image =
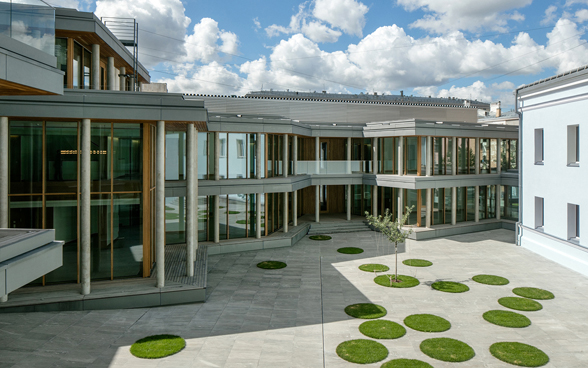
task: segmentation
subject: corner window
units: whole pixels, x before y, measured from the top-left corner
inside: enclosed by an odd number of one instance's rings
[[[535,228],[538,229],[542,229],[544,226],[544,198],[540,197],[535,197]]]
[[[579,141],[579,125],[572,125],[567,127],[567,162],[568,166],[579,166],[579,149],[580,148]]]
[[[543,164],[544,160],[544,130],[542,129],[535,129],[535,139],[534,137],[535,143],[535,164]]]
[[[579,205],[571,204],[568,203],[567,207],[568,227],[568,239],[571,240],[579,241],[580,235],[580,226],[579,222],[580,216],[579,209]]]

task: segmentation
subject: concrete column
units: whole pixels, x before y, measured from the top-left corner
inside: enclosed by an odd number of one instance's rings
[[[292,209],[293,217],[292,222],[293,220],[293,226],[296,227],[297,225],[297,216],[298,218],[297,209],[297,190],[294,190],[292,193],[293,196],[292,201],[293,208]]]
[[[95,90],[101,90],[100,65],[100,44],[92,44],[92,54],[91,77],[91,88]]]
[[[288,192],[284,192],[283,201],[283,217],[284,223],[283,228],[283,232],[286,233],[288,232],[288,225],[289,221],[288,216],[288,198],[289,194]]]
[[[457,197],[456,199],[457,193],[457,187],[452,187],[452,213],[451,224],[454,225],[456,224],[457,214],[456,215],[457,205]]]
[[[497,164],[497,174],[501,174],[501,138],[498,138],[497,141],[497,156],[496,160]]]
[[[403,189],[399,189],[398,192],[398,201],[397,218],[398,218],[402,217],[404,208],[403,199]]]
[[[81,171],[80,180],[80,189],[81,193],[80,200],[80,222],[81,220],[80,240],[81,274],[82,294],[86,295],[90,294],[91,284],[91,193],[91,119],[83,119],[81,129],[81,140],[80,144],[81,152],[81,160],[80,167]]]
[[[194,239],[197,238],[197,218],[194,204],[195,203],[194,188],[196,184],[194,181],[194,130],[194,124],[187,124],[186,128],[186,205],[187,209],[186,222],[186,268],[188,277],[193,277],[194,273],[194,261],[195,257],[194,253],[195,249],[194,244]]]
[[[262,230],[261,224],[262,218],[261,220],[262,212],[261,199],[262,193],[256,193],[256,224],[257,222],[256,231],[256,237],[257,239],[261,238]]]
[[[372,141],[372,173],[374,174],[378,174],[378,138],[373,138]]]
[[[256,138],[256,161],[255,159],[256,165],[256,179],[261,179],[262,173],[262,149],[261,138],[262,134],[261,133],[257,133]],[[216,154],[216,149],[215,152]],[[216,164],[216,159],[215,162]]]
[[[404,137],[399,137],[398,152],[397,157],[398,155],[398,175],[402,176],[403,174],[404,176],[403,170],[404,172]]]
[[[456,175],[457,173],[457,137],[452,137],[452,175]]]
[[[475,216],[474,218],[475,222],[479,222],[480,218],[479,217],[479,209],[480,211],[479,204],[480,193],[479,190],[479,186],[475,186],[475,199],[474,197],[475,203]]]
[[[475,148],[474,146],[475,154],[475,174],[478,175],[480,174],[480,138],[475,138]]]
[[[319,223],[320,217],[320,185],[316,185],[315,188],[315,222]]]
[[[426,176],[431,176],[432,174],[432,170],[433,164],[432,160],[433,156],[432,154],[433,150],[432,143],[432,138],[431,136],[427,136],[426,141]]]
[[[219,200],[219,195],[215,195],[213,200],[214,212],[214,243],[219,243],[220,241],[220,236],[219,231],[220,225]]]
[[[126,91],[126,77],[124,76],[126,73],[126,69],[125,67],[121,67],[120,70],[119,83],[120,91]]]
[[[298,150],[298,136],[293,136],[293,175],[297,175],[298,170],[297,170]]]
[[[501,216],[500,209],[500,185],[496,185],[496,219],[499,220],[500,220]]]
[[[378,201],[378,187],[379,186],[376,185],[372,186],[372,212],[373,216],[378,216],[378,205],[377,207]]]
[[[220,167],[219,163],[220,151],[220,145],[219,132],[214,132],[214,167],[215,171],[214,176],[214,180],[219,180],[220,178]]]
[[[346,205],[347,209],[347,221],[350,221],[351,219],[352,199],[353,201],[352,188],[352,187],[349,183],[347,186],[346,184],[347,196],[347,201]]]
[[[9,177],[8,144],[9,146],[9,126],[8,117],[0,117],[0,228],[8,228],[9,226],[8,216],[9,212],[9,201],[8,197]]]
[[[108,90],[115,90],[115,80],[116,72],[114,64],[114,57],[108,57],[107,62],[107,82]]]
[[[426,228],[430,228],[432,224],[432,190],[433,189],[430,188],[426,189]]]
[[[163,288],[165,285],[165,121],[157,121],[156,149],[156,218],[155,222],[156,232],[156,251],[157,276],[156,288]]]
[[[320,172],[320,139],[319,137],[315,137],[315,163],[316,167],[315,170],[315,174],[319,174]]]
[[[349,137],[347,139],[347,150],[346,154],[347,164],[347,174],[351,174],[352,172],[351,168],[352,152],[352,139],[353,138]]]
[[[284,177],[288,177],[289,160],[288,153],[288,135],[286,134],[284,135],[283,144],[283,161],[282,166],[283,164],[283,175]]]

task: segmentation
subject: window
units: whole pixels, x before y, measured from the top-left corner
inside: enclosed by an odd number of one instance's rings
[[[244,143],[243,139],[238,139],[236,140],[237,152],[237,156],[241,158],[244,157],[245,157],[245,150]]]
[[[568,227],[568,239],[578,241],[580,237],[580,230],[579,221],[580,217],[579,210],[579,205],[571,204],[568,203],[567,207]]]
[[[540,197],[535,197],[535,228],[538,229],[542,229],[544,226],[544,198]]]
[[[579,163],[579,125],[573,125],[567,127],[567,161],[568,166],[577,166]]]
[[[542,129],[535,129],[535,164],[543,164],[544,158],[544,130]]]

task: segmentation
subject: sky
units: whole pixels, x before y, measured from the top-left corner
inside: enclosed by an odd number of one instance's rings
[[[324,91],[331,93],[357,93],[400,94],[401,89],[405,95],[466,98],[487,102],[501,101],[505,110],[514,106],[513,90],[519,86],[588,64],[588,0],[539,1],[535,0],[312,0],[226,0],[222,1],[174,0],[46,0],[50,4],[95,12],[98,17],[112,16],[136,18],[139,25],[139,60],[149,71],[152,82],[167,83],[169,92],[233,95],[241,95],[257,90]]]

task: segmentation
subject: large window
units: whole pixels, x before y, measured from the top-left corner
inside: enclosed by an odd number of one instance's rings
[[[501,142],[501,171],[518,171],[518,139],[503,139]]]

